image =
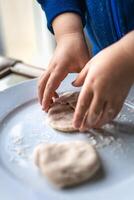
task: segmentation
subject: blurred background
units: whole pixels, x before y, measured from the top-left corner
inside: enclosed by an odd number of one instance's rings
[[[52,56],[56,45],[54,37],[47,29],[45,13],[42,10],[39,3],[35,0],[0,0],[0,91],[1,91],[13,85],[31,78],[35,78],[39,76],[43,73],[44,69],[47,67]]]
[[[6,0],[0,0],[0,54],[6,56],[22,60],[27,63],[37,66],[37,67],[40,66],[44,68],[47,66],[51,57],[55,46],[55,42],[53,37],[51,33],[47,30],[46,26],[46,22],[45,15],[40,6],[37,2],[36,0],[10,0],[12,1]]]

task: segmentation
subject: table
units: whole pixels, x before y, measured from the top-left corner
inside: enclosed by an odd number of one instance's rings
[[[39,76],[43,73],[44,69],[36,66],[34,66],[27,64],[20,60],[18,60],[11,58],[5,57],[0,55],[0,91],[2,91],[9,87],[10,87],[26,80],[38,77]]]

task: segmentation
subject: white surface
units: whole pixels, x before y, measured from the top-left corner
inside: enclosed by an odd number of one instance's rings
[[[5,200],[19,200],[23,199],[42,200],[50,200],[54,199],[59,200],[82,199],[86,200],[90,198],[94,200],[116,199],[129,200],[133,199],[134,177],[134,124],[131,119],[134,119],[134,107],[125,106],[124,108],[119,122],[114,126],[109,127],[106,132],[110,132],[121,139],[121,144],[115,141],[110,145],[102,149],[98,149],[103,165],[103,170],[91,181],[78,187],[65,190],[58,190],[51,185],[45,178],[42,178],[32,161],[32,151],[36,145],[42,142],[50,142],[81,139],[84,140],[88,140],[88,134],[66,134],[60,133],[47,126],[45,123],[45,113],[41,111],[41,108],[37,101],[36,88],[36,80],[31,80],[6,90],[0,93],[0,117],[0,178],[0,199]],[[59,90],[60,91],[75,90],[69,83],[74,79],[74,74],[64,81]]]

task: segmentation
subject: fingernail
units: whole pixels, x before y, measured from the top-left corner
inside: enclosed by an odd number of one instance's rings
[[[75,128],[80,128],[81,122],[80,121],[76,121],[73,123]]]
[[[49,109],[43,106],[42,109],[43,111],[47,112],[48,110]]]
[[[72,85],[75,86],[75,81],[74,82],[73,80]]]
[[[42,110],[45,111],[44,107],[42,107]]]
[[[80,127],[79,131],[82,132],[88,132],[89,128],[85,127]]]

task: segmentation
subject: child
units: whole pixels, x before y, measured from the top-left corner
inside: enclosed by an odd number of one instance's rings
[[[42,106],[43,110],[47,111],[52,103],[52,97],[56,95],[56,90],[65,77],[70,73],[76,72],[79,73],[76,79],[72,84],[76,87],[82,86],[82,88],[78,100],[73,121],[75,127],[81,129],[99,127],[109,122],[117,116],[130,89],[134,81],[134,4],[134,0],[124,0],[120,1],[110,0],[38,0],[42,7],[45,11],[48,22],[48,27],[51,32],[55,34],[57,45],[55,52],[48,68],[40,78],[38,91],[39,93],[39,99]],[[92,53],[88,51],[83,31],[84,24],[86,26],[86,30],[89,36],[89,40],[93,48]]]

